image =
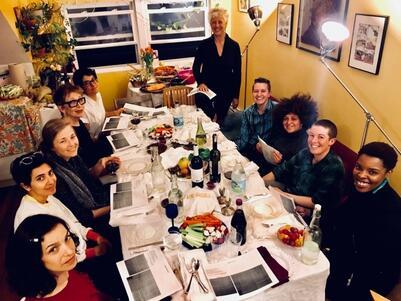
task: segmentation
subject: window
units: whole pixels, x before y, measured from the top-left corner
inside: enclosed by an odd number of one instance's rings
[[[79,67],[91,67],[106,66],[133,63],[137,62],[137,50],[138,44],[136,36],[136,29],[134,19],[134,15],[131,4],[117,3],[110,4],[102,3],[90,4],[71,6],[66,7],[67,16],[70,21],[72,35],[77,41],[75,52]]]
[[[67,6],[66,11],[70,23],[72,35],[78,42],[75,51],[79,67],[89,67],[120,65],[139,62],[139,48],[144,48],[149,45],[158,52],[161,60],[190,57],[195,55],[196,48],[201,41],[210,34],[207,17],[208,1],[187,1],[181,0],[171,1],[149,0],[135,0],[124,3],[102,3]]]

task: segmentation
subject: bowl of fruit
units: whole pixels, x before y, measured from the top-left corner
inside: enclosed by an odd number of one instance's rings
[[[190,249],[202,248],[206,251],[212,250],[212,242],[215,244],[223,244],[228,233],[228,229],[224,223],[219,219],[212,214],[208,213],[208,214],[197,215],[192,217],[186,217],[183,223],[180,227],[180,231],[182,236],[183,244],[186,247]]]
[[[289,246],[294,247],[301,247],[303,246],[304,236],[304,229],[302,228],[298,228],[292,225],[286,224],[278,229],[277,233],[277,237],[280,241]]]

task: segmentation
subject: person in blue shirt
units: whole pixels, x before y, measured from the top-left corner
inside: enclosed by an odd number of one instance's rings
[[[236,143],[239,151],[245,156],[256,163],[260,167],[265,164],[265,160],[262,154],[261,148],[258,142],[258,136],[267,142],[271,135],[271,131],[273,123],[272,116],[273,107],[275,106],[276,102],[271,99],[271,85],[268,79],[260,77],[255,79],[252,89],[252,92],[254,100],[254,104],[247,108],[242,114],[240,136]],[[261,174],[264,174],[260,171]]]

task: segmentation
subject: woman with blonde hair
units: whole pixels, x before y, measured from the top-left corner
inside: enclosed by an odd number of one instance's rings
[[[199,90],[204,91],[212,90],[217,95],[211,100],[202,93],[197,93],[195,99],[197,107],[201,108],[212,120],[222,124],[231,105],[235,108],[238,106],[241,81],[241,57],[239,44],[228,36],[226,29],[228,21],[228,13],[226,9],[220,7],[216,7],[209,10],[209,21],[212,32],[212,36],[202,41],[197,50],[193,66],[193,70],[198,86]]]

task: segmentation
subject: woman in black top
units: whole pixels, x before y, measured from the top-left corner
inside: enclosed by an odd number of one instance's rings
[[[301,150],[307,147],[307,137],[306,130],[316,121],[318,116],[317,105],[310,95],[296,94],[289,98],[283,98],[273,109],[273,125],[271,138],[266,142],[278,151],[274,153],[275,164],[280,164],[288,160]],[[261,165],[259,172],[263,175],[271,171],[276,166],[267,162],[262,167]]]
[[[370,294],[370,289],[393,300],[390,295],[400,278],[401,248],[401,198],[388,182],[388,178],[397,163],[397,154],[393,148],[384,142],[371,142],[362,147],[358,154],[357,161],[353,170],[354,186],[345,203],[339,208],[334,221],[335,228],[332,247],[328,255],[331,263],[330,268],[330,275],[326,289],[329,298],[334,301],[361,300],[359,301],[373,300]]]
[[[86,125],[80,119],[84,117],[84,113],[86,100],[82,93],[82,91],[80,87],[67,84],[59,87],[56,91],[53,98],[61,113],[64,119],[70,122],[75,131],[79,141],[79,146],[78,153],[88,167],[94,166],[100,158],[108,156],[113,152],[110,145],[104,137],[94,142],[91,137]]]
[[[225,30],[227,25],[228,17],[227,10],[217,7],[209,10],[209,21],[213,33],[211,37],[206,39],[201,42],[197,50],[193,66],[193,71],[200,91],[206,91],[210,89],[217,94],[211,101],[208,97],[201,93],[196,94],[195,100],[197,107],[201,108],[213,121],[218,121],[221,125],[227,113],[231,103],[234,108],[238,107],[238,102],[241,80],[241,57],[239,44],[228,36]]]

